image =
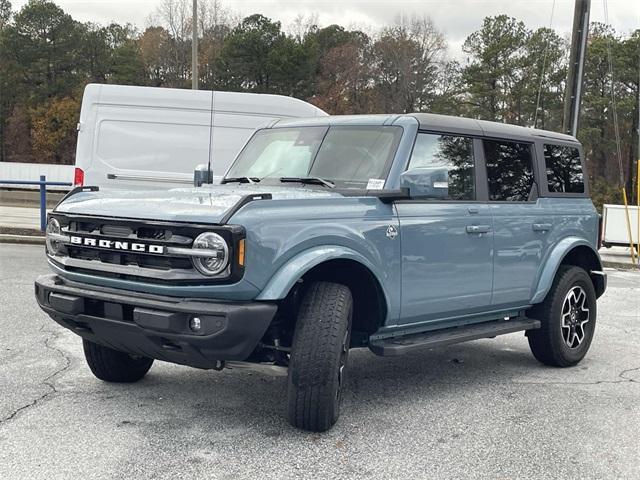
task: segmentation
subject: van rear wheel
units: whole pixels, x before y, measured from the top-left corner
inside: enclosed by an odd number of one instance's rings
[[[344,285],[328,282],[314,282],[309,288],[304,296],[299,310],[290,358],[288,378],[288,419],[293,426],[306,430],[320,432],[328,430],[338,419],[349,349],[353,303],[350,289]]]
[[[589,349],[595,330],[597,309],[595,290],[591,279],[586,271],[579,267],[568,265],[561,265],[557,273],[551,288],[543,302],[535,306],[529,311],[528,316],[541,321],[541,328],[536,330],[528,330],[527,335],[529,344],[534,357],[544,364],[559,367],[566,367],[575,365],[583,359]]]

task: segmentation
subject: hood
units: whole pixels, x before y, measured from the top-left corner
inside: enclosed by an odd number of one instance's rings
[[[293,200],[315,198],[342,197],[339,193],[328,190],[324,191],[317,188],[297,188],[274,186],[240,185],[209,185],[197,188],[185,188],[166,190],[137,191],[107,190],[92,192],[88,191],[75,194],[62,202],[55,208],[55,212],[73,214],[136,219],[218,224],[228,211],[244,196],[250,194],[271,193],[274,199],[289,199]]]

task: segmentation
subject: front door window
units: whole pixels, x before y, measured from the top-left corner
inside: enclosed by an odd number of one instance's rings
[[[408,169],[418,168],[432,170],[444,170],[448,185],[448,200],[471,200],[475,199],[473,144],[472,139],[466,137],[421,133],[417,137],[409,164]]]

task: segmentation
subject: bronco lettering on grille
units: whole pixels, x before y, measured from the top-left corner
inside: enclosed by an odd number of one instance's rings
[[[120,250],[144,253],[162,254],[165,253],[165,247],[162,245],[147,244],[134,242],[92,238],[88,237],[72,236],[70,238],[70,243],[74,245],[115,250]]]

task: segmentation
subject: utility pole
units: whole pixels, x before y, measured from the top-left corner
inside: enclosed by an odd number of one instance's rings
[[[565,97],[564,113],[563,118],[563,131],[575,137],[577,135],[581,103],[586,48],[589,26],[590,0],[575,0],[575,4],[568,76]]]
[[[192,89],[198,90],[198,21],[197,4],[197,0],[193,0],[192,27]]]

